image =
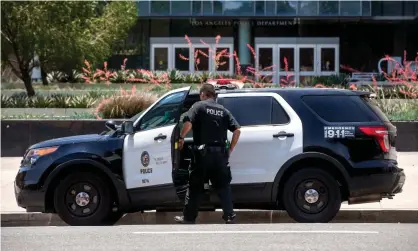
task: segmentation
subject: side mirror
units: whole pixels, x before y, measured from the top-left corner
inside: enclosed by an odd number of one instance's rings
[[[116,125],[115,121],[111,120],[107,121],[106,120],[105,126],[109,129],[113,131],[115,131],[117,129],[117,125]]]
[[[133,134],[134,132],[134,130],[133,121],[127,120],[122,123],[121,128],[122,133],[127,134]]]

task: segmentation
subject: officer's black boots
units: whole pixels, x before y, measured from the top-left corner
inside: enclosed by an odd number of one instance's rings
[[[177,223],[182,224],[195,224],[195,221],[188,221],[184,219],[184,216],[175,216],[174,219]],[[236,215],[235,213],[229,216],[224,216],[222,217],[226,224],[233,224],[234,222],[235,217],[236,219]]]
[[[177,223],[184,224],[195,224],[195,221],[188,221],[184,219],[184,216],[175,216],[174,219]]]
[[[223,216],[223,218],[226,224],[233,224],[234,222],[234,218],[235,220],[236,215],[234,212],[232,215],[228,216]]]

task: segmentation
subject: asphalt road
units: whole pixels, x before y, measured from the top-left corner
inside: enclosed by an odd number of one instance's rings
[[[1,247],[3,251],[14,250],[36,251],[77,250],[93,251],[98,250],[118,250],[125,251],[132,250],[161,251],[165,250],[194,251],[212,250],[233,251],[285,250],[290,251],[298,250],[343,251],[358,251],[362,250],[373,251],[377,250],[388,251],[394,251],[398,250],[409,251],[418,250],[418,224],[275,224],[237,225],[164,225],[93,227],[49,227],[1,228]]]

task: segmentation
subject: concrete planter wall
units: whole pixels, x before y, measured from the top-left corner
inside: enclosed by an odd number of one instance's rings
[[[58,116],[72,116],[76,114],[93,113],[95,109],[93,108],[3,108],[1,111],[1,116],[5,116],[30,115],[37,115]]]
[[[105,124],[106,120],[1,120],[1,156],[3,157],[22,156],[27,148],[31,145],[42,141],[60,137],[72,136],[75,135],[100,133],[106,130]],[[418,121],[413,122],[394,122],[394,125],[397,127],[398,133],[396,145],[398,151],[418,151]],[[116,121],[120,122],[123,120],[118,120]]]

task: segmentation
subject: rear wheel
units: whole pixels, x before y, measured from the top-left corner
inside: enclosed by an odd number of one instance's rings
[[[120,219],[119,214],[112,215],[112,207],[113,201],[111,197],[111,192],[109,187],[102,178],[95,174],[84,172],[78,172],[70,175],[62,181],[60,183],[56,189],[54,195],[54,202],[55,208],[58,214],[63,221],[70,225],[79,226],[108,224],[108,222],[115,222]]]
[[[318,168],[306,168],[293,173],[286,183],[284,189],[282,196],[284,206],[290,217],[299,222],[310,223],[325,223],[331,221],[339,211],[341,206],[341,195],[338,183],[335,178],[328,173]]]

